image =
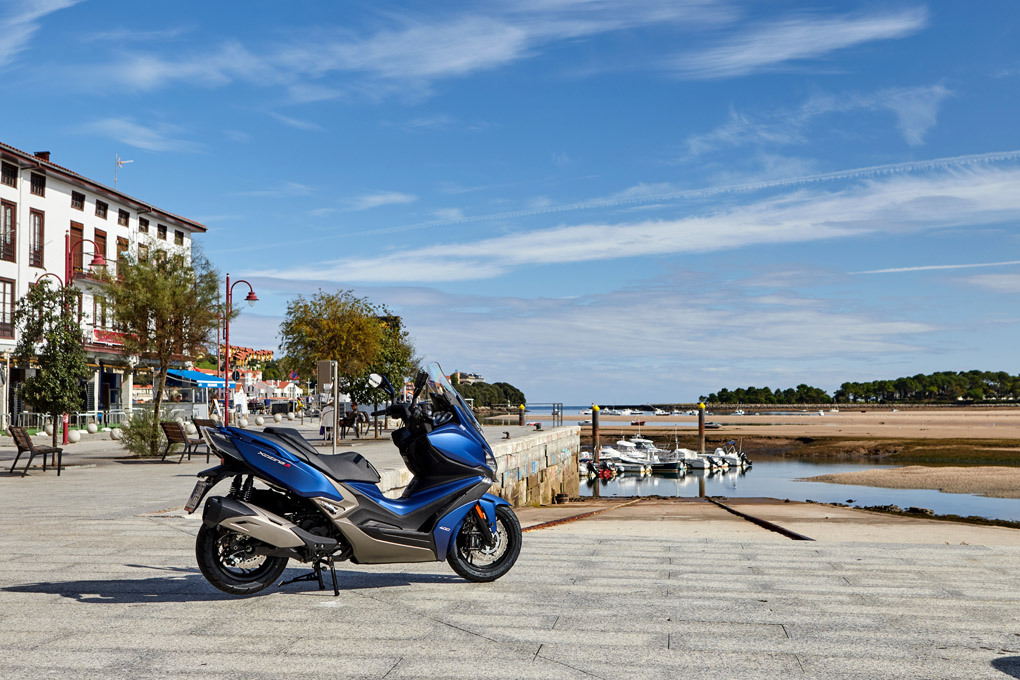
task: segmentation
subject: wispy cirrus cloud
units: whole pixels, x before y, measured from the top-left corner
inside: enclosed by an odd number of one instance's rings
[[[251,47],[231,38],[211,48],[205,43],[175,47],[173,52],[122,50],[108,63],[82,65],[77,71],[89,83],[100,77],[106,82],[145,91],[176,84],[219,87],[238,82],[286,88],[294,101],[308,102],[339,97],[351,92],[366,96],[425,94],[435,80],[460,77],[500,67],[535,56],[556,43],[645,26],[666,24],[685,32],[732,21],[740,14],[728,0],[638,0],[621,5],[597,0],[504,2],[462,11],[437,11],[426,14],[394,11],[379,15],[377,27],[356,34],[347,27],[304,27],[298,39]],[[342,86],[330,80],[342,76]]]
[[[202,150],[202,145],[184,138],[185,129],[180,126],[164,122],[144,126],[130,117],[111,117],[84,124],[78,127],[78,131],[85,134],[101,135],[140,149],[156,152],[173,151],[194,153]]]
[[[723,40],[720,44],[700,51],[690,51],[671,60],[668,66],[678,77],[696,79],[712,79],[737,77],[768,70],[777,70],[787,67],[792,63],[821,58],[835,51],[874,41],[906,37],[924,28],[927,22],[927,11],[921,7],[893,12],[879,12],[831,17],[805,14],[756,26]]]
[[[806,131],[815,120],[826,115],[860,111],[891,112],[896,116],[896,127],[910,146],[923,144],[926,133],[936,124],[938,110],[942,102],[953,94],[944,85],[939,85],[904,88],[889,88],[871,93],[850,92],[839,94],[816,94],[794,109],[784,109],[756,116],[731,110],[729,120],[710,132],[689,137],[685,142],[687,153],[695,158],[720,148],[745,146],[779,146],[805,143],[807,139]]]
[[[297,129],[309,131],[321,131],[324,129],[318,123],[286,116],[277,112],[269,112],[268,115],[282,123],[290,127]]]
[[[1008,294],[1016,294],[1020,293],[1020,274],[987,274],[970,277],[963,280],[966,283],[983,288],[997,293]],[[1020,262],[1010,263],[1011,264],[1020,264]]]
[[[0,69],[11,63],[18,54],[27,47],[33,37],[40,27],[40,21],[49,14],[76,5],[81,0],[11,0],[0,5]]]
[[[1015,166],[934,173],[925,177],[905,176],[868,180],[839,191],[794,191],[721,211],[678,218],[618,223],[581,223],[387,253],[374,257],[363,257],[330,261],[283,271],[262,271],[262,275],[301,279],[334,275],[345,280],[370,281],[470,280],[497,277],[522,268],[569,263],[728,250],[766,244],[797,243],[858,237],[878,232],[906,233],[965,225],[970,226],[1020,218],[1020,193],[1014,189],[1020,181],[1020,168]]]
[[[897,273],[926,271],[949,270],[994,267],[1020,265],[1020,260],[1008,261],[985,263],[951,264],[937,265],[925,265],[882,269],[854,272],[850,273],[855,275],[862,274],[874,274]]]
[[[388,191],[386,192],[377,192],[360,196],[350,200],[351,209],[358,211],[371,209],[389,205],[393,205],[413,203],[418,200],[417,196],[399,192]]]
[[[272,198],[281,197],[304,196],[310,195],[314,193],[314,188],[305,184],[289,180],[281,183],[280,185],[263,189],[249,190],[234,192],[233,195],[244,197],[253,197]]]

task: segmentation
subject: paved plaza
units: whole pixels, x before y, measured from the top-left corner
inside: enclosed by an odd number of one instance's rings
[[[67,469],[60,477],[34,470],[26,477],[0,475],[0,637],[2,678],[270,678],[293,677],[380,678],[1020,678],[1020,531],[893,518],[826,506],[741,502],[740,510],[765,517],[818,540],[792,541],[701,501],[645,500],[574,522],[527,532],[519,562],[506,577],[489,585],[460,580],[445,564],[365,566],[341,564],[339,597],[302,582],[249,598],[232,598],[210,587],[197,570],[193,550],[200,519],[180,511],[204,460],[179,465],[137,461]],[[519,511],[524,526],[620,504],[605,501]]]

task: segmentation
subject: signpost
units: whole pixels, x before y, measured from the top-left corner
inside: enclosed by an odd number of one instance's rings
[[[333,407],[332,416],[332,454],[336,453],[339,422],[339,399],[338,362],[330,360],[321,360],[317,362],[316,369],[317,381],[319,385],[331,384],[331,395]]]

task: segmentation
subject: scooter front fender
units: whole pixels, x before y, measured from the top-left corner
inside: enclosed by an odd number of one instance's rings
[[[486,515],[487,520],[490,526],[490,531],[495,531],[496,525],[496,508],[501,505],[507,506],[511,505],[506,500],[486,492],[481,499],[469,502],[457,507],[440,519],[434,532],[434,536],[438,558],[442,560],[446,558],[453,540],[458,534],[468,513],[477,505],[481,506]]]

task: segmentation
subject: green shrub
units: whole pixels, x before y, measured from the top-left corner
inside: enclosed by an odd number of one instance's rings
[[[158,420],[153,417],[152,411],[144,410],[134,414],[128,422],[122,425],[122,435],[121,444],[129,451],[139,457],[154,457],[160,455],[166,441]]]

